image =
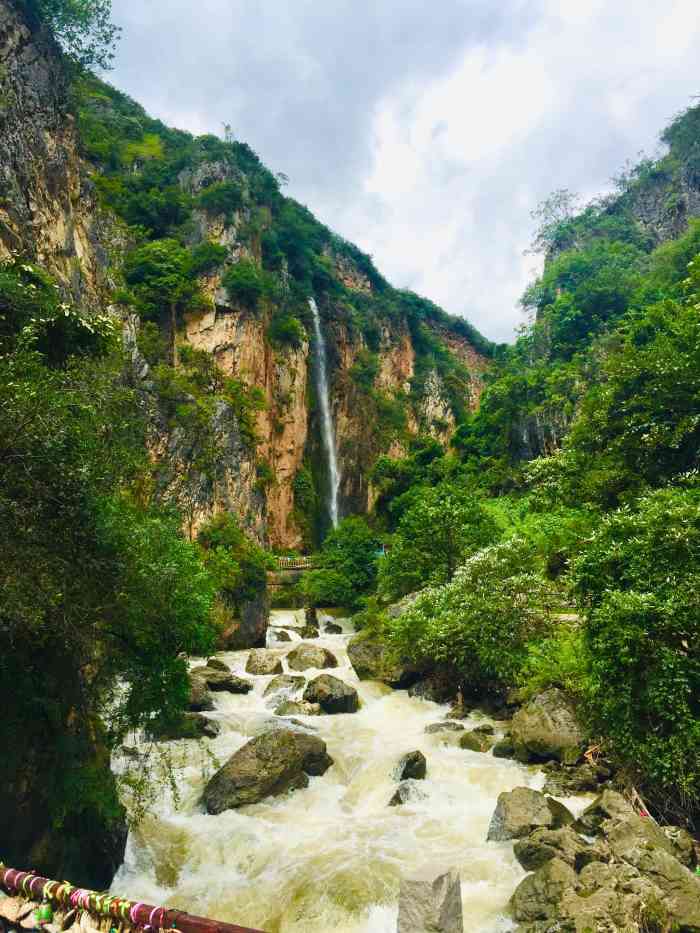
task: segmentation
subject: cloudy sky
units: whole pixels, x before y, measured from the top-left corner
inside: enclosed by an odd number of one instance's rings
[[[272,170],[290,176],[288,191],[323,221],[373,255],[379,268],[392,283],[426,295],[451,312],[468,318],[493,340],[510,340],[523,319],[517,301],[537,265],[534,257],[523,255],[533,235],[532,209],[553,190],[565,186],[588,197],[607,189],[614,174],[641,151],[656,153],[660,129],[700,91],[700,11],[695,0],[395,0],[113,0],[114,14],[124,33],[111,81],[140,101],[152,114],[195,133],[221,132],[224,121],[231,124],[237,138],[248,142]]]

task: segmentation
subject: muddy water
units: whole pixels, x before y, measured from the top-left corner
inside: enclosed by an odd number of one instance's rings
[[[486,843],[486,832],[499,793],[522,784],[540,788],[542,776],[515,763],[459,749],[454,735],[425,734],[425,727],[444,718],[447,708],[374,683],[359,683],[345,654],[348,634],[323,636],[316,641],[335,653],[341,666],[332,672],[358,689],[363,707],[355,714],[304,718],[326,742],[335,764],[324,776],[311,779],[309,788],[236,811],[209,817],[199,802],[204,785],[213,770],[249,739],[269,727],[279,697],[262,697],[270,676],[251,677],[256,689],[246,696],[215,694],[216,711],[210,714],[221,723],[221,734],[214,741],[169,743],[182,767],[177,770],[179,803],[176,808],[171,793],[164,790],[152,815],[130,834],[125,862],[115,879],[113,889],[146,902],[176,906],[195,913],[278,933],[395,933],[399,878],[417,871],[457,867],[461,873],[465,928],[472,933],[493,933],[513,928],[504,911],[510,895],[524,874],[512,855],[512,844]],[[419,748],[428,760],[428,777],[419,784],[427,796],[398,807],[386,806],[397,785],[392,773],[401,754]],[[271,625],[286,628],[297,641],[302,614],[276,610]],[[248,651],[220,654],[235,672],[243,673]],[[270,629],[269,647],[283,657],[292,645],[275,641],[275,628]],[[475,714],[470,725],[486,721]]]

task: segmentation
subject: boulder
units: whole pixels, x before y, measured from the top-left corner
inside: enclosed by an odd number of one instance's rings
[[[330,714],[347,713],[352,713],[357,711],[359,707],[359,698],[356,690],[339,679],[329,674],[321,674],[309,683],[303,695],[304,700],[313,703],[318,703],[324,713]]]
[[[524,837],[539,827],[554,829],[574,823],[574,818],[563,805],[539,792],[525,787],[517,787],[513,791],[501,793],[498,798],[497,806],[492,817],[487,836],[488,841],[502,841]]]
[[[475,727],[472,731],[476,733],[480,733],[485,735],[492,736],[496,733],[493,724],[485,723]]]
[[[415,664],[395,659],[384,644],[363,632],[352,638],[348,644],[347,650],[350,661],[357,675],[360,680],[376,680],[395,688],[405,688],[415,682],[420,674]]]
[[[492,751],[493,757],[507,759],[512,759],[515,754],[515,749],[512,743],[510,736],[505,736],[495,744]]]
[[[265,733],[252,739],[235,753],[223,767],[211,778],[205,789],[203,799],[208,813],[217,814],[227,810],[258,802],[270,796],[276,796],[308,785],[308,775],[323,775],[332,764],[332,760],[327,753],[325,742],[316,736],[299,731],[277,729]]]
[[[240,614],[240,619],[235,621],[224,630],[219,638],[219,650],[229,651],[253,648],[261,648],[265,646],[269,619],[269,598],[266,590],[254,599],[243,604]]]
[[[565,826],[558,829],[539,828],[526,837],[518,839],[514,845],[514,853],[521,866],[527,871],[534,871],[553,858],[561,859],[578,872],[591,861],[606,861],[609,857],[609,851],[603,844],[590,845],[569,826]]]
[[[220,671],[227,673],[230,673],[231,671],[230,667],[221,660],[215,657],[207,659],[205,666],[210,669]]]
[[[600,779],[599,769],[594,765],[587,763],[574,767],[560,766],[555,761],[552,768],[546,768],[547,775],[544,787],[544,792],[555,796],[567,796],[595,791],[599,789]]]
[[[633,806],[620,794],[607,788],[585,809],[577,821],[576,829],[589,835],[595,835],[602,831],[604,825],[607,821],[625,819],[636,816]]]
[[[560,903],[565,892],[573,887],[576,881],[574,869],[559,857],[547,861],[532,874],[527,876],[518,886],[511,899],[510,903],[513,916],[517,921],[532,921],[557,919],[561,912]]]
[[[410,687],[408,692],[410,696],[441,704],[449,702],[455,696],[456,688],[453,679],[445,673],[441,672],[433,672],[420,679]]]
[[[284,700],[274,709],[275,715],[284,717],[301,715],[310,716],[320,715],[321,711],[319,704],[302,701]]]
[[[698,864],[696,846],[693,838],[688,831],[683,828],[675,826],[663,826],[662,830],[673,846],[673,851],[676,857],[681,863],[691,870],[695,868]]]
[[[301,644],[290,651],[286,657],[288,667],[292,670],[299,671],[303,671],[311,668],[320,669],[334,668],[338,666],[338,661],[332,652],[320,646],[304,644]]]
[[[283,669],[281,660],[279,656],[265,650],[252,650],[248,657],[245,670],[249,673],[256,675],[265,675],[282,673]]]
[[[247,694],[252,688],[252,684],[248,681],[231,673],[230,671],[226,672],[206,666],[202,666],[191,670],[191,680],[198,679],[204,682],[209,690],[217,692],[229,692],[235,694]]]
[[[427,798],[427,794],[422,790],[420,786],[415,780],[410,779],[402,781],[389,801],[388,806],[399,806],[408,803],[416,802]]]
[[[460,879],[457,870],[451,870],[433,880],[422,878],[402,880],[400,885],[397,933],[460,933],[464,933]]]
[[[286,674],[279,674],[272,679],[267,686],[263,695],[268,696],[276,693],[285,692],[294,692],[300,689],[305,685],[306,681],[304,677]]]
[[[479,752],[483,753],[489,751],[494,744],[494,739],[490,736],[477,729],[465,732],[459,737],[459,744],[461,748],[475,752]]]
[[[210,711],[214,709],[215,705],[213,699],[210,694],[206,683],[202,678],[190,675],[190,691],[188,705],[189,710],[195,712]]]
[[[512,721],[511,735],[517,758],[524,762],[554,759],[567,763],[575,763],[582,753],[584,744],[584,732],[578,721],[572,704],[565,693],[557,688],[552,688],[535,697],[515,714]]]
[[[306,624],[301,630],[300,634],[302,639],[315,639],[319,638],[320,632],[317,626]]]
[[[333,622],[329,622],[324,627],[324,632],[327,634],[343,634],[343,627]]]
[[[401,781],[407,779],[425,779],[427,771],[427,763],[425,757],[419,750],[408,753],[401,758],[395,770],[394,776],[396,780]]]
[[[277,642],[283,642],[285,643],[293,641],[288,631],[283,629],[279,629],[274,631],[274,637]]]
[[[215,738],[221,730],[219,724],[198,712],[184,712],[177,721],[165,726],[148,729],[149,738],[156,741],[170,741],[188,739]]]
[[[426,734],[432,734],[442,732],[451,732],[464,731],[465,729],[464,725],[458,722],[448,721],[441,722],[430,724],[424,730]]]
[[[317,629],[319,625],[318,612],[315,607],[306,607],[304,611],[304,617],[306,626],[312,626]]]

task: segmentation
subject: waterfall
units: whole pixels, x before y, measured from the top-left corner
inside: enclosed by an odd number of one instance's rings
[[[323,446],[326,453],[329,477],[329,497],[328,501],[330,518],[334,529],[338,524],[338,494],[340,482],[340,475],[338,469],[334,427],[331,414],[327,370],[326,346],[321,327],[320,315],[315,299],[310,297],[309,304],[313,318],[316,386],[321,412]]]

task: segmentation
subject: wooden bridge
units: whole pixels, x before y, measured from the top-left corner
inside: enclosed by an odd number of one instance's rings
[[[288,570],[303,570],[316,569],[318,566],[318,559],[314,557],[305,556],[307,557],[277,557],[277,569],[281,571]]]
[[[172,908],[154,906],[75,887],[67,882],[52,881],[32,873],[7,868],[0,862],[0,890],[10,895],[7,901],[0,900],[0,930],[6,924],[15,928],[36,909],[36,927],[52,921],[54,910],[64,915],[58,926],[64,930],[81,929],[80,917],[83,912],[92,916],[97,922],[106,921],[109,927],[125,928],[150,933],[165,931],[169,933],[262,933],[262,931],[200,917]]]

